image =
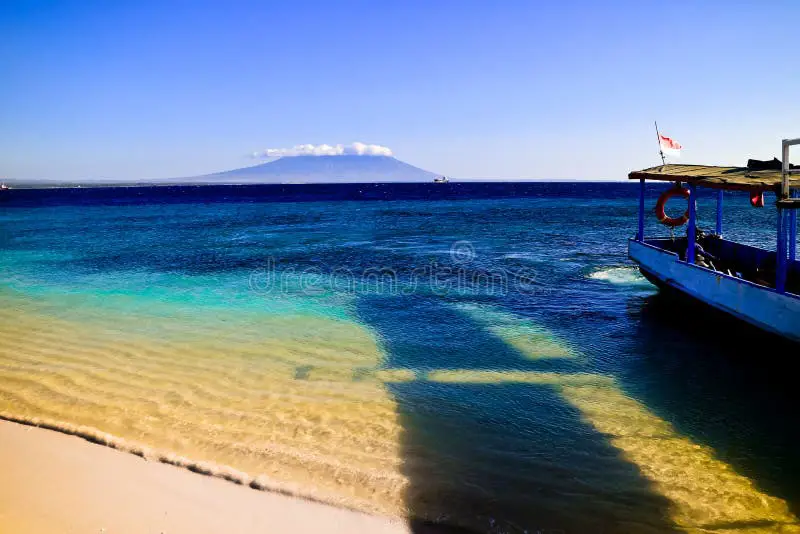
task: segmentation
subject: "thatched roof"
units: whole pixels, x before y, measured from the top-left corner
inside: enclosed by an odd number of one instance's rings
[[[667,181],[678,181],[698,185],[696,186],[718,189],[752,191],[780,191],[782,176],[780,170],[750,170],[745,167],[728,167],[693,165],[667,164],[629,173],[629,179],[639,179]],[[800,175],[792,175],[790,179],[790,188],[800,188]]]

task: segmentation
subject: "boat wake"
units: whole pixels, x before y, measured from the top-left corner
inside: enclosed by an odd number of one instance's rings
[[[609,267],[590,273],[589,278],[617,285],[649,286],[650,284],[640,273],[635,267]]]

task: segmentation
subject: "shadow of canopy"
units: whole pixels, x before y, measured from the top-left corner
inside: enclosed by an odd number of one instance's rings
[[[594,532],[672,532],[668,500],[654,491],[649,480],[610,443],[605,435],[587,423],[578,409],[563,399],[558,390],[563,381],[592,379],[579,373],[579,366],[568,359],[532,360],[468,315],[438,298],[361,295],[355,304],[358,317],[377,334],[386,356],[386,368],[413,370],[414,380],[387,383],[386,387],[396,401],[402,428],[402,470],[409,483],[405,499],[414,532],[429,532],[432,524],[454,525],[479,532],[509,531]]]
[[[797,345],[784,341],[701,305],[686,307],[687,302],[663,293],[629,303],[628,313],[637,323],[633,350],[648,357],[632,361],[631,374],[637,376],[635,381],[621,380],[622,386],[663,418],[669,420],[678,431],[696,442],[711,447],[717,457],[748,478],[763,492],[785,500],[794,516],[800,515],[800,447],[800,429],[796,423],[800,402],[797,395],[800,367]],[[681,306],[680,319],[676,319],[676,306]],[[692,321],[691,317],[702,317],[703,321]]]

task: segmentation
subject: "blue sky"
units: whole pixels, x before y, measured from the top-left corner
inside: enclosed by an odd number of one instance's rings
[[[98,179],[188,176],[250,165],[253,151],[304,144],[373,143],[390,147],[398,158],[435,172],[460,177],[497,178],[623,178],[629,170],[658,163],[653,121],[684,145],[683,163],[742,164],[748,156],[767,158],[777,155],[781,137],[800,136],[800,61],[797,35],[800,1],[593,2],[475,1],[332,2],[56,1],[19,2],[6,0],[0,4],[0,176],[15,178]]]

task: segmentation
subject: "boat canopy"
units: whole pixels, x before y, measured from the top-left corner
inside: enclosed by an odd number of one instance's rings
[[[781,170],[753,170],[746,167],[730,167],[676,164],[667,164],[631,172],[628,177],[633,180],[654,180],[676,182],[683,182],[701,187],[726,190],[734,190],[756,192],[771,191],[777,193],[781,192],[782,176]],[[789,187],[800,189],[800,175],[789,176]]]

